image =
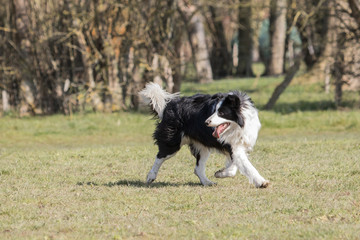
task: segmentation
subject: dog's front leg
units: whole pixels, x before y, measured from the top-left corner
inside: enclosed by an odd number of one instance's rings
[[[156,159],[152,168],[149,172],[147,176],[147,184],[151,184],[156,178],[159,170],[162,164],[165,160],[166,159],[160,158],[156,158]]]
[[[247,156],[246,150],[243,148],[237,148],[233,153],[233,161],[234,163],[237,167],[241,174],[245,175],[249,180],[249,182],[255,185],[255,187],[260,188],[265,188],[269,185],[269,181],[264,179],[250,162]]]
[[[168,155],[164,157],[160,157],[161,155],[159,152],[156,158],[152,168],[149,172],[146,179],[147,183],[147,184],[151,184],[156,178],[159,170],[164,161],[175,155],[175,153],[170,155]]]

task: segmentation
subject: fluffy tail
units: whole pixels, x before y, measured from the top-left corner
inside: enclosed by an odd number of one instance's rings
[[[163,112],[168,102],[169,102],[173,99],[179,96],[179,93],[177,93],[171,94],[162,89],[161,86],[155,83],[152,82],[147,84],[145,88],[141,91],[140,90],[139,94],[141,97],[142,102],[147,105],[150,105],[155,112],[157,113],[159,118],[162,119],[163,115]]]

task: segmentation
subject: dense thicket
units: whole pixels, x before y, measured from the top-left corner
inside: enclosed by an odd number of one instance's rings
[[[281,74],[294,64],[296,56],[304,60],[309,70],[318,69],[319,76],[325,79],[326,86],[333,82],[336,86],[336,101],[340,102],[343,85],[347,84],[354,89],[359,88],[359,25],[359,0],[316,0],[272,0],[267,1],[253,0],[198,1],[178,0],[89,0],[0,0],[0,76],[1,112],[12,111],[21,115],[50,114],[60,112],[68,114],[74,111],[82,111],[89,105],[96,111],[119,111],[129,108],[137,108],[139,103],[137,93],[148,81],[154,81],[165,86],[169,92],[179,91],[182,79],[192,71],[195,79],[200,83],[210,82],[214,79],[231,75],[244,76],[254,76],[251,66],[252,62],[260,60],[264,62],[267,75]]]

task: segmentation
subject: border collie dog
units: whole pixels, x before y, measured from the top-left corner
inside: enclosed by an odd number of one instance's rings
[[[147,176],[147,184],[152,183],[156,178],[159,170],[164,161],[175,155],[183,145],[188,144],[192,154],[196,159],[195,173],[203,186],[215,184],[207,178],[205,172],[205,165],[212,149],[215,149],[226,156],[226,161],[225,168],[215,172],[215,177],[220,178],[231,177],[235,176],[238,170],[250,180],[248,181],[258,188],[266,188],[270,183],[262,177],[248,159],[247,153],[252,150],[256,142],[259,130],[261,126],[258,116],[258,112],[249,96],[243,92],[233,91],[211,95],[198,94],[188,97],[180,97],[179,93],[171,94],[163,90],[158,84],[152,83],[148,83],[145,88],[139,93],[144,103],[150,106],[159,119],[153,137],[157,145],[159,150],[152,168]]]

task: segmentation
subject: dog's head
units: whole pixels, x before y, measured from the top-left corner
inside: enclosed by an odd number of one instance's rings
[[[214,138],[218,138],[222,135],[233,126],[238,126],[243,129],[245,123],[244,118],[241,113],[241,109],[243,104],[242,102],[243,100],[238,92],[231,92],[222,98],[217,105],[215,111],[205,122],[206,125],[210,127],[215,127],[213,134]]]

